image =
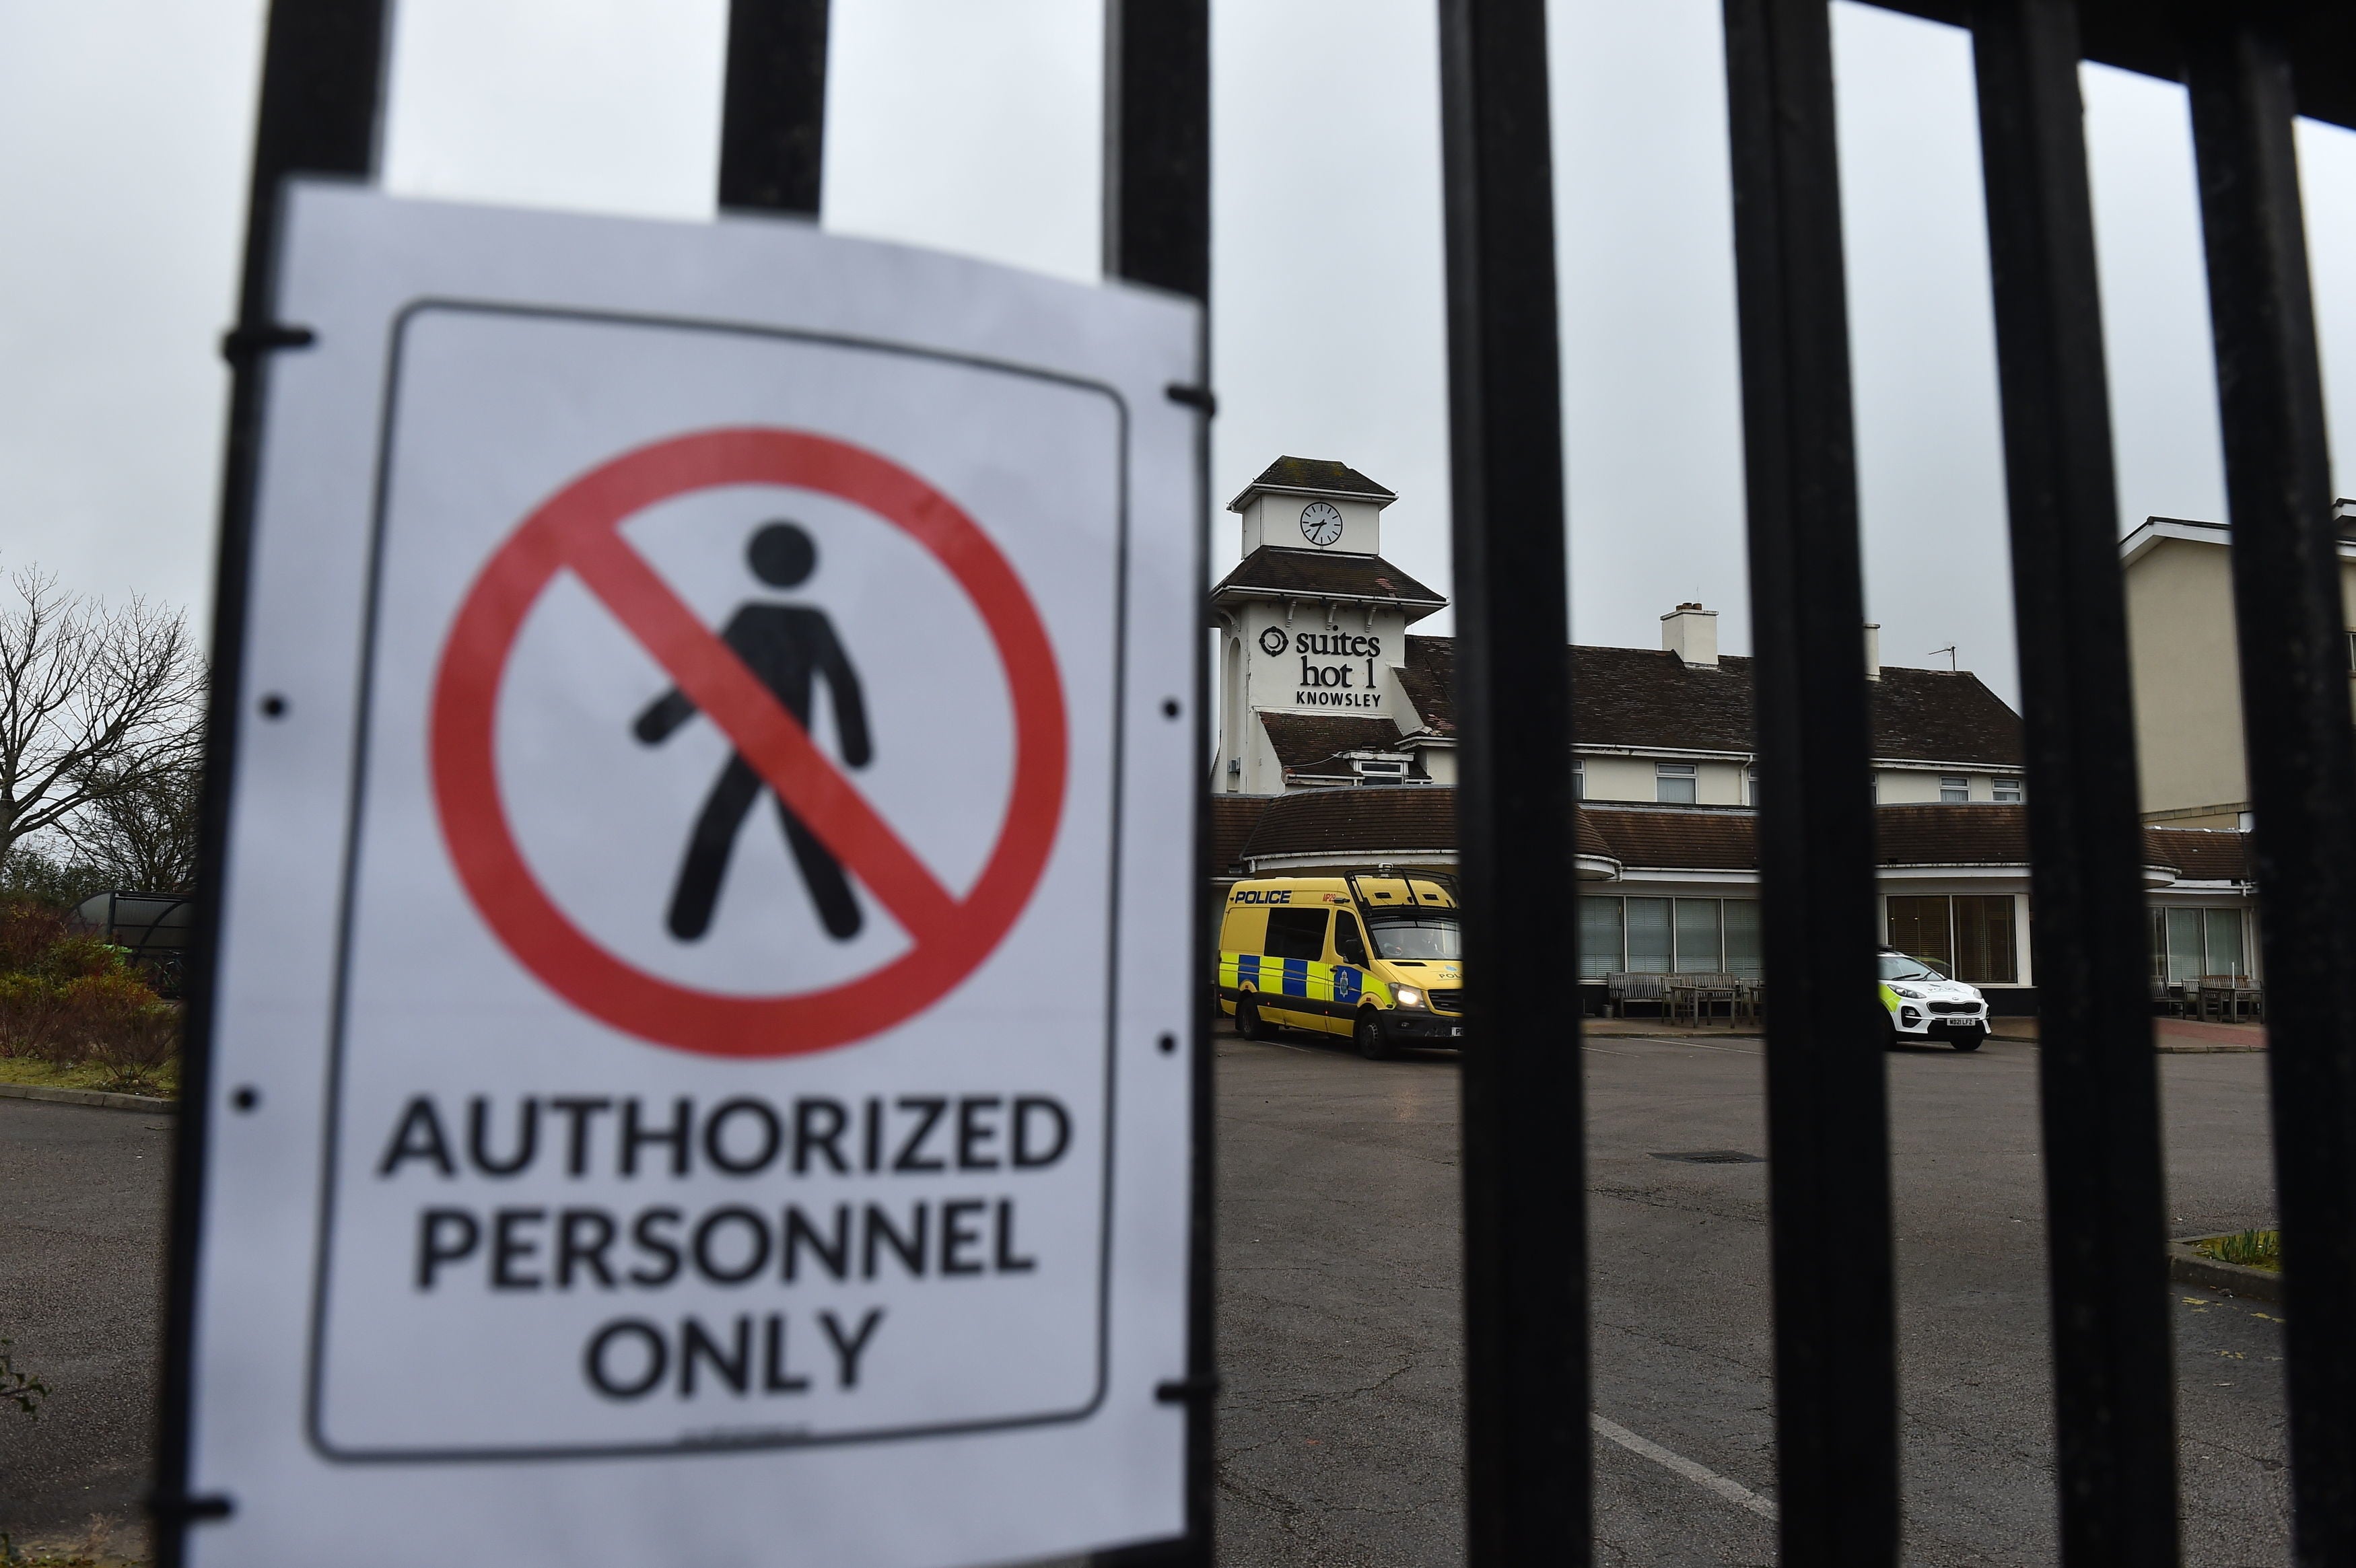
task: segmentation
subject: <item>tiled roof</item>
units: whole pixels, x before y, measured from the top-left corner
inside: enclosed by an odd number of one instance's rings
[[[1333,597],[1394,601],[1427,614],[1445,604],[1446,599],[1378,556],[1263,546],[1243,560],[1211,592],[1214,603],[1230,590],[1251,590],[1311,598]]]
[[[2030,859],[2026,806],[1986,804],[1909,804],[1880,806],[1876,813],[1878,859],[1883,865],[2024,865]],[[2145,864],[2174,870],[2185,879],[2196,880],[2246,880],[2250,875],[2245,836],[2236,832],[2145,827]]]
[[[1972,674],[1883,666],[1880,680],[1869,684],[1874,757],[2019,766],[2025,762],[2020,719]]]
[[[1253,827],[1239,855],[1397,854],[1456,848],[1455,790],[1439,787],[1322,789],[1273,799]],[[1757,814],[1748,808],[1590,803],[1579,808],[1578,854],[1612,859],[1631,869],[1742,872],[1757,869]],[[1976,803],[1890,805],[1876,808],[1877,861],[1888,867],[2021,866],[2029,859],[2025,806]],[[2197,880],[2247,880],[2246,837],[2235,832],[2146,828],[2147,862]]]
[[[1229,504],[1229,510],[1240,510],[1245,501],[1256,491],[1268,488],[1287,491],[1311,491],[1390,502],[1396,495],[1340,462],[1285,456],[1280,457]]]
[[[1878,807],[1875,814],[1878,862],[1899,866],[2024,865],[2029,860],[2025,806],[1982,804],[1898,804]]]
[[[1689,665],[1672,652],[1579,645],[1569,650],[1573,678],[1575,736],[1580,745],[1747,752],[1754,748],[1752,660],[1740,656],[1724,656],[1717,667]],[[2017,768],[2023,761],[2019,718],[1972,674],[1883,667],[1880,679],[1869,684],[1873,757]],[[1452,639],[1410,635],[1400,681],[1429,727],[1442,734],[1454,733]]]
[[[1258,715],[1285,773],[1348,773],[1345,763],[1322,769],[1319,764],[1332,763],[1344,751],[1395,751],[1399,736],[1399,727],[1388,718],[1303,714],[1263,710]]]
[[[2149,863],[2173,868],[2187,880],[2238,881],[2251,880],[2247,835],[2233,831],[2146,827],[2145,832]]]
[[[1258,820],[1240,853],[1243,858],[1328,853],[1355,854],[1399,852],[1404,859],[1416,852],[1453,852],[1457,844],[1454,789],[1429,786],[1325,788],[1275,798]]]
[[[1404,860],[1417,852],[1452,852],[1457,848],[1456,791],[1443,786],[1324,788],[1273,798],[1240,852],[1243,858],[1328,853],[1358,855],[1398,852]],[[1609,858],[1612,851],[1584,817],[1578,827],[1578,854]]]
[[[1238,854],[1248,837],[1269,806],[1280,797],[1274,796],[1214,794],[1211,798],[1211,835],[1210,859],[1214,876],[1229,875],[1239,869]]]
[[[1690,666],[1672,652],[1579,645],[1569,649],[1574,687],[1574,735],[1583,744],[1745,752],[1752,748],[1752,692],[1749,660],[1725,659],[1718,667]]]
[[[1625,809],[1603,803],[1586,803],[1580,813],[1583,825],[1590,825],[1606,847],[1603,852],[1624,866],[1652,869],[1750,870],[1757,869],[1755,813],[1743,808],[1650,805]]]
[[[1406,660],[1397,672],[1401,686],[1427,730],[1442,736],[1456,733],[1452,704],[1454,639],[1408,635]]]

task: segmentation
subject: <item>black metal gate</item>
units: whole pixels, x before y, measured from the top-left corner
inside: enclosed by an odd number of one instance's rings
[[[2222,410],[2265,955],[2279,996],[2270,1051],[2280,1213],[2297,1253],[2285,1272],[2296,1541],[2303,1564],[2356,1560],[2356,763],[2318,360],[2291,133],[2297,110],[2351,123],[2356,29],[2347,6],[2107,4],[2065,0],[1926,0],[1893,7],[1973,28],[1996,304],[2030,799],[2062,1544],[2068,1563],[2176,1562],[2177,1498],[2156,1067],[2145,977],[2136,789],[2109,424],[2077,69],[2082,56],[2185,80],[2190,88]],[[1858,538],[1828,13],[1824,0],[1725,0],[1761,771],[1764,962],[1777,990],[1767,1041],[1780,1520],[1785,1563],[1894,1564],[1900,1545],[1894,1302],[1883,1054],[1871,995],[1873,859]],[[1577,1068],[1562,1055],[1547,956],[1569,950],[1572,919],[1505,871],[1537,853],[1530,826],[1570,821],[1566,725],[1485,723],[1492,711],[1566,715],[1561,485],[1542,3],[1450,0],[1442,5],[1454,400],[1466,948],[1484,977],[1475,1003],[1495,1050],[1467,1060],[1465,1138],[1471,1531],[1474,1563],[1586,1562],[1590,1516],[1580,1208],[1558,1139],[1577,1125]]]
[[[2356,126],[2356,8],[2342,5],[2090,0],[1913,0],[1891,7],[1974,29],[1994,283],[2031,799],[2062,1557],[2070,1564],[2173,1563],[2179,1553],[2156,1066],[2147,1006],[2141,859],[2107,400],[2076,68],[2082,57],[2185,81],[2191,94],[2227,461],[2243,690],[2271,997],[2274,1127],[2283,1228],[2297,1555],[2303,1564],[2356,1565],[2356,763],[2316,342],[2291,133],[2295,112]],[[1889,1157],[1879,1015],[1872,1009],[1873,880],[1863,621],[1827,0],[1726,0],[1762,816],[1765,957],[1779,1003],[1768,1027],[1778,1453],[1783,1560],[1793,1564],[1892,1564],[1898,1560],[1898,1436]],[[1463,1070],[1471,1557],[1477,1566],[1590,1560],[1587,1351],[1579,1051],[1566,1045],[1554,976],[1577,938],[1575,906],[1509,868],[1572,857],[1564,502],[1543,0],[1440,0],[1467,947],[1483,977],[1473,1006],[1489,1048]],[[240,721],[238,648],[258,408],[252,368],[275,337],[264,310],[278,182],[294,172],[371,176],[383,96],[386,0],[274,0],[268,28],[226,477],[210,777],[223,782]],[[1206,301],[1210,272],[1208,0],[1108,0],[1106,270]],[[730,208],[814,214],[818,208],[828,0],[732,0],[719,197]],[[1119,1554],[1131,1563],[1210,1560],[1210,1233],[1208,1161],[1199,1162],[1191,1377],[1191,1535],[1185,1543]],[[199,1172],[210,954],[199,954],[179,1168],[170,1341],[185,1347],[192,1286],[187,1243]],[[166,1562],[176,1560],[187,1430],[185,1357],[166,1387],[161,1504]],[[1208,987],[1194,1042],[1199,1131],[1209,1147]],[[226,802],[207,807],[208,865],[219,865]],[[206,878],[200,940],[218,930],[220,880]]]

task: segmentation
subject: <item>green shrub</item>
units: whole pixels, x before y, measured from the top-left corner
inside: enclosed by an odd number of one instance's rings
[[[22,896],[0,899],[0,973],[33,972],[38,970],[49,951],[70,937],[64,912],[41,901]]]
[[[164,1069],[177,1051],[180,1016],[132,967],[124,950],[94,936],[74,933],[63,912],[30,898],[0,898],[0,1053],[70,1066],[93,1061],[106,1071],[102,1086],[126,1093],[151,1093],[160,1086]]]
[[[68,982],[89,976],[130,976],[132,973],[125,950],[97,937],[68,935],[52,944],[35,967],[36,971],[58,982]]]
[[[80,976],[60,983],[36,974],[0,975],[0,1053],[69,1065],[93,1060],[152,1084],[157,1072],[177,1050],[178,1011],[132,974],[119,971]]]
[[[65,1007],[59,987],[38,975],[25,973],[0,974],[0,1054],[46,1061],[74,1061],[70,1050],[60,1051],[64,1038]]]
[[[118,1011],[91,1037],[88,1056],[104,1071],[97,1087],[108,1092],[153,1095],[165,1089],[164,1071],[179,1051],[181,1020],[179,1008],[175,1004],[155,1002]]]
[[[138,977],[119,970],[78,976],[64,982],[57,987],[71,1016],[78,1024],[99,1030],[159,1005],[160,997]]]

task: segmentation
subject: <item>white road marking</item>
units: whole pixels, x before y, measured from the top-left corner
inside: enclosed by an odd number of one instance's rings
[[[1628,1450],[1658,1464],[1725,1499],[1772,1521],[1778,1518],[1776,1504],[1730,1479],[1621,1426],[1600,1414],[1590,1413],[1592,1431]]]
[[[1700,1049],[1756,1056],[1762,1053],[1760,1050],[1739,1045],[1713,1043],[1691,1039],[1663,1037],[1622,1036],[1613,1035],[1601,1037],[1624,1042]]]

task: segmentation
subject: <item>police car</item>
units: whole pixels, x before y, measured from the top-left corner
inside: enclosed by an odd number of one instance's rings
[[[1957,1051],[1976,1051],[1988,1036],[1987,1000],[1976,987],[1947,978],[1932,962],[1885,947],[1879,954],[1879,998],[1889,1015],[1892,1043],[1949,1043]]]

